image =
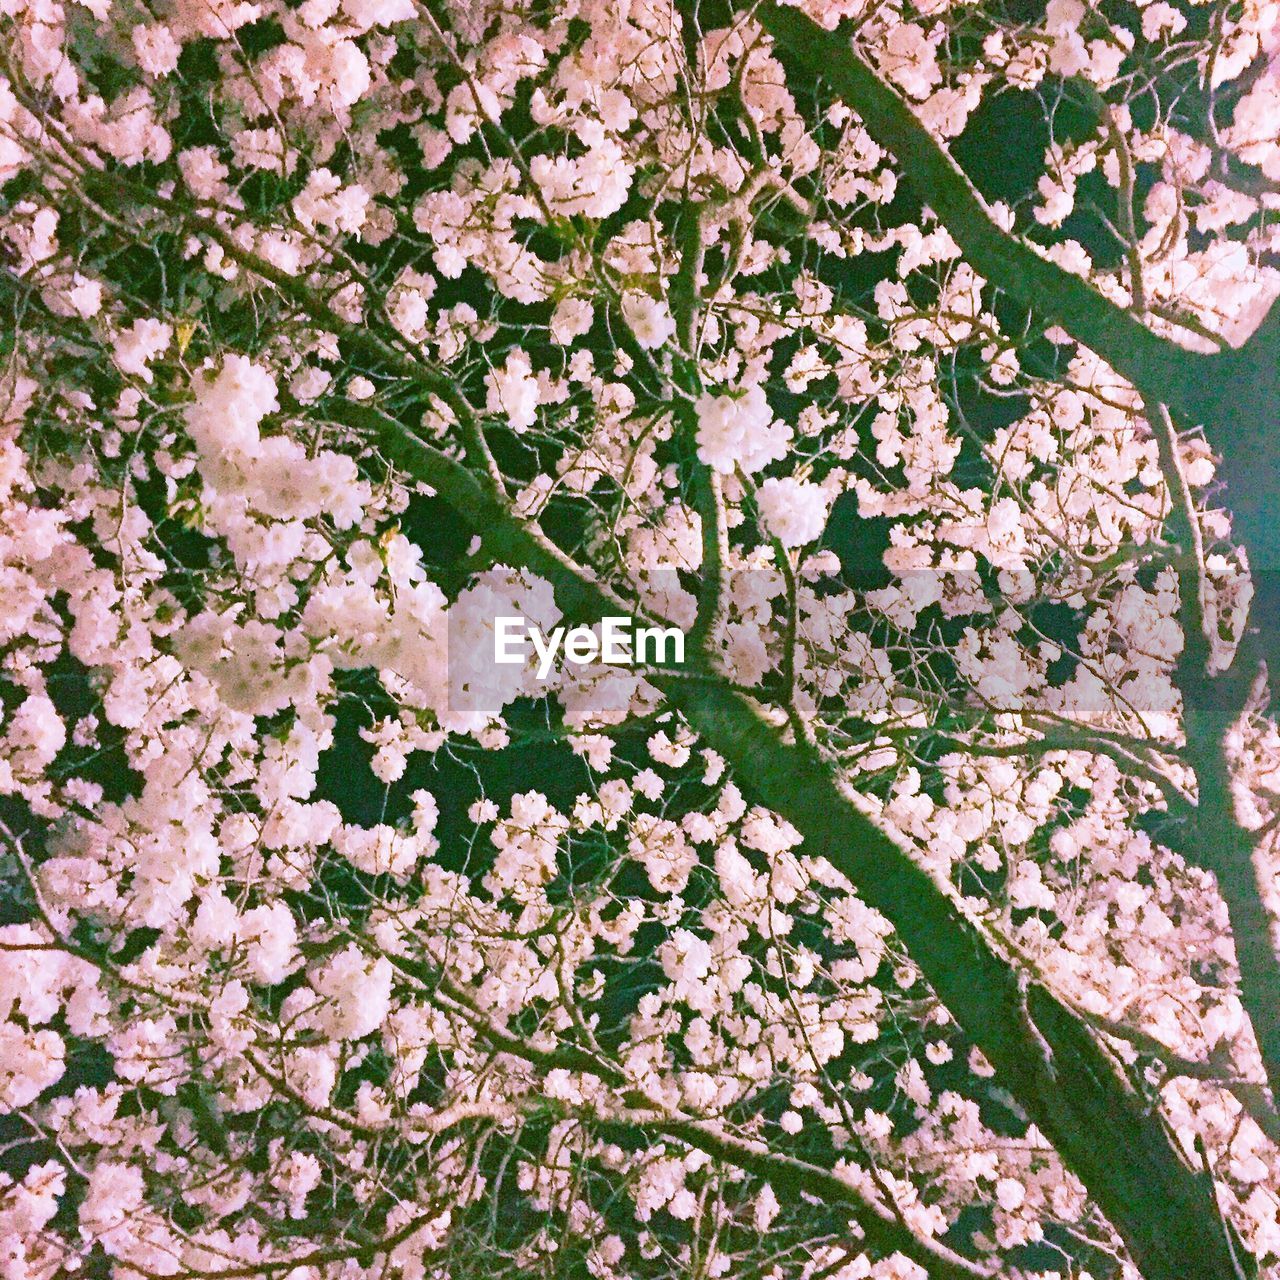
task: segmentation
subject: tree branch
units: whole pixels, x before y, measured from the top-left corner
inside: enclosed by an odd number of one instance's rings
[[[1206,427],[1211,443],[1225,454],[1225,474],[1234,495],[1239,534],[1250,550],[1254,568],[1280,568],[1280,522],[1270,519],[1271,487],[1259,488],[1258,474],[1273,480],[1280,463],[1280,434],[1274,431],[1274,406],[1280,399],[1280,303],[1243,347],[1210,354],[1192,352],[1159,335],[1082,279],[1044,257],[1033,244],[1003,229],[969,178],[893,87],[885,82],[850,42],[846,31],[826,32],[793,7],[765,0],[754,14],[775,39],[787,67],[826,80],[860,118],[871,137],[894,156],[904,176],[957,243],[969,264],[983,277],[1095,352],[1140,391],[1148,403],[1165,404],[1175,415]]]
[[[548,1071],[563,1070],[593,1077],[618,1089],[628,1114],[620,1118],[598,1108],[580,1118],[598,1129],[633,1136],[637,1129],[654,1130],[767,1180],[776,1189],[803,1193],[846,1208],[863,1231],[866,1243],[883,1254],[902,1253],[942,1280],[995,1280],[996,1272],[966,1258],[942,1244],[909,1230],[888,1207],[876,1203],[830,1168],[771,1150],[763,1143],[731,1136],[713,1122],[661,1109],[638,1089],[615,1062],[603,1060],[573,1045],[560,1045],[553,1049],[542,1049],[498,1026],[441,973],[424,973],[421,967],[392,952],[380,951],[394,967],[421,983],[425,993],[463,1019],[490,1048]]]

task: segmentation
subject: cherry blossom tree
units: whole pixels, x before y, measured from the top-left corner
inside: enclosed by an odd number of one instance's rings
[[[1280,659],[1280,534],[1268,511],[1280,470],[1280,11],[1272,0],[759,0],[5,0],[0,7],[0,237],[4,258],[0,455],[0,1246],[4,1279],[465,1280],[472,1276],[809,1280],[1023,1277],[1238,1280],[1280,1272],[1280,751],[1267,673]],[[495,662],[500,617],[549,631],[630,617],[688,640],[644,664]]]

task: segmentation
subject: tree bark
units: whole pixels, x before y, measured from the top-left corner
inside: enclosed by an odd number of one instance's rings
[[[983,277],[1097,353],[1153,403],[1165,404],[1181,419],[1204,426],[1211,444],[1223,453],[1225,476],[1233,487],[1233,511],[1257,572],[1280,571],[1280,522],[1271,518],[1274,485],[1280,477],[1280,431],[1275,430],[1280,396],[1280,302],[1244,346],[1212,354],[1192,352],[1159,335],[1082,279],[1044,257],[1031,243],[1000,228],[988,206],[959,165],[921,123],[901,95],[879,75],[840,31],[825,31],[793,7],[767,0],[752,12],[776,41],[785,66],[825,80],[857,113],[871,137],[896,159],[904,176],[958,244],[967,262]],[[1280,646],[1269,647],[1280,658]]]

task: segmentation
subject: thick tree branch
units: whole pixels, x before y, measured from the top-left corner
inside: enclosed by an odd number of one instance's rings
[[[1002,229],[964,171],[842,33],[824,31],[793,8],[771,2],[760,6],[757,17],[783,48],[785,61],[827,81],[858,113],[870,135],[893,155],[904,173],[979,273],[1093,350],[1139,389],[1151,410],[1176,513],[1197,535],[1190,549],[1202,558],[1194,512],[1178,477],[1169,410],[1205,426],[1210,439],[1223,453],[1240,537],[1248,550],[1254,572],[1264,575],[1280,567],[1280,524],[1270,511],[1280,436],[1272,427],[1280,391],[1280,307],[1243,348],[1210,355],[1190,352],[1151,331],[1136,315],[1111,301],[1085,281],[1046,259],[1028,242]],[[1198,751],[1201,829],[1215,847],[1208,853],[1231,914],[1245,995],[1274,1095],[1280,1096],[1280,968],[1272,935],[1274,924],[1262,901],[1256,879],[1251,842],[1236,821],[1221,744],[1228,723],[1208,705],[1222,701],[1212,689],[1200,689],[1204,673],[1186,693],[1189,743]],[[1280,658],[1270,593],[1263,591],[1258,623],[1263,631],[1263,657]],[[1186,642],[1197,654],[1204,650],[1203,636],[1192,628]],[[1141,263],[1131,263],[1134,288],[1140,298]]]
[[[1098,353],[1143,391],[1159,391],[1164,402],[1188,410],[1197,400],[1207,358],[1190,352],[1153,332],[1128,311],[1102,295],[1087,282],[1044,257],[1032,244],[1000,227],[991,210],[962,169],[919,120],[901,95],[878,74],[841,31],[827,32],[792,7],[766,2],[757,11],[757,18],[780,45],[784,63],[824,79],[857,112],[872,139],[892,154],[908,181],[952,236],[969,264],[984,278],[1016,297]]]
[[[809,77],[822,77],[858,114],[871,137],[892,154],[907,179],[957,243],[969,264],[989,281],[1097,353],[1153,403],[1165,404],[1176,416],[1205,426],[1210,442],[1221,451],[1237,521],[1237,534],[1249,549],[1254,569],[1280,569],[1280,523],[1270,519],[1270,486],[1280,465],[1280,439],[1274,429],[1274,406],[1280,399],[1280,304],[1243,347],[1210,354],[1192,352],[1153,332],[1137,317],[1096,290],[1088,282],[1047,259],[1029,242],[1003,229],[965,173],[916,116],[901,95],[879,75],[850,42],[846,31],[825,31],[794,8],[769,0],[754,11],[759,20],[776,41],[786,66]]]

